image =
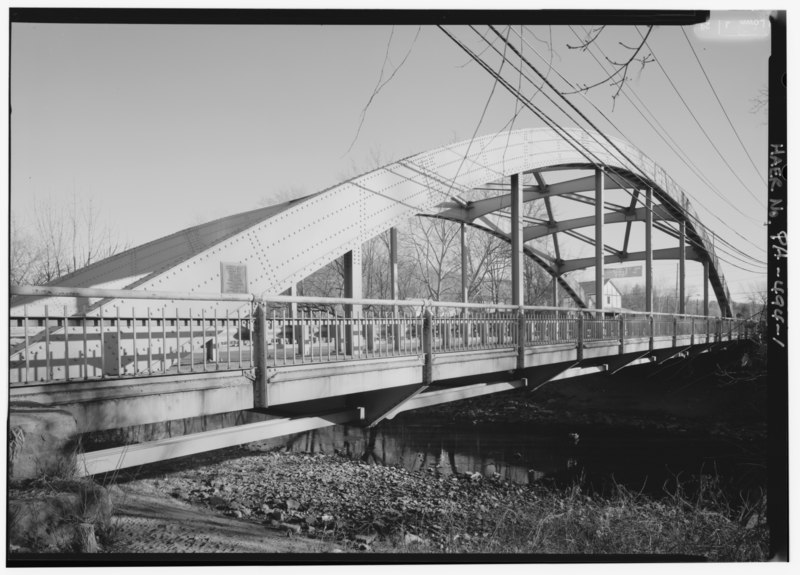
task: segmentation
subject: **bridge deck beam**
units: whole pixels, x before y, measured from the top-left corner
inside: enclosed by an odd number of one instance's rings
[[[330,426],[356,422],[364,418],[361,410],[348,410],[333,413],[293,418],[278,418],[267,421],[242,425],[143,443],[78,454],[77,471],[79,476],[87,476],[199,453],[292,434],[299,433]]]

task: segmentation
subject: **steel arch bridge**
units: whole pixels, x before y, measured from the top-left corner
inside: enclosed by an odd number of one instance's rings
[[[52,286],[156,291],[219,292],[223,261],[246,265],[250,293],[279,294],[341,255],[354,253],[357,266],[360,246],[371,238],[417,215],[437,217],[464,223],[512,242],[507,213],[512,201],[511,182],[519,181],[523,202],[545,202],[548,220],[522,223],[522,251],[556,279],[564,292],[584,308],[586,299],[579,287],[562,274],[594,265],[598,280],[604,264],[646,260],[647,278],[652,278],[652,260],[671,259],[681,261],[681,297],[684,291],[685,259],[702,262],[705,274],[704,304],[708,314],[708,284],[712,286],[722,314],[731,317],[731,299],[714,247],[683,190],[661,168],[627,141],[613,141],[635,165],[620,161],[583,130],[568,130],[602,165],[591,163],[552,129],[538,128],[491,135],[450,145],[411,156],[300,199],[215,220],[133,248],[58,279]],[[85,305],[90,312],[111,312],[120,301],[96,298],[48,298],[24,296],[12,299],[12,310],[27,305],[61,304],[73,311]],[[655,227],[678,239],[678,247],[629,251],[631,223],[646,222],[648,238]],[[595,205],[595,216],[555,221],[551,204],[555,197]],[[594,258],[562,260],[557,237],[566,233],[595,246]],[[625,239],[621,248],[602,244],[602,227],[614,223],[625,223]],[[551,171],[596,170],[594,175],[548,184]],[[602,201],[606,189],[628,189],[633,200],[626,206]],[[523,242],[551,235],[555,253],[546,253]],[[468,200],[471,191],[480,188],[498,191],[497,196]],[[576,231],[594,227],[594,238]],[[649,197],[644,207],[637,207],[637,198]],[[218,302],[210,306],[224,310],[229,304]]]
[[[307,197],[202,224],[128,250],[41,287],[12,286],[9,370],[11,424],[41,439],[28,444],[34,461],[52,461],[81,434],[182,420],[235,415],[248,423],[80,454],[80,473],[91,474],[343,423],[373,425],[402,411],[590,374],[614,374],[625,368],[696,357],[712,351],[733,349],[748,336],[747,321],[708,317],[708,285],[712,286],[722,313],[730,318],[730,298],[714,249],[682,190],[657,165],[625,141],[614,142],[636,165],[620,164],[591,135],[575,130],[571,133],[601,164],[589,163],[552,129],[531,129],[498,134],[451,145],[403,159]],[[365,241],[391,229],[390,267],[396,268],[396,225],[418,216],[441,218],[479,229],[511,243],[512,304],[399,300],[395,286],[388,301],[361,298],[360,248]],[[556,280],[553,284],[585,309],[585,293],[563,274],[594,266],[597,285],[602,285],[604,264],[629,261],[645,261],[648,312],[604,311],[601,297],[593,311],[524,305],[522,257],[530,257]],[[705,316],[652,313],[652,265],[658,259],[680,260],[681,307],[686,259],[703,263]],[[345,291],[343,298],[308,298],[278,295],[323,266],[344,255]],[[302,302],[344,307],[344,314],[285,315],[266,323],[267,307]],[[552,204],[557,198],[594,206],[594,216],[555,220]],[[564,260],[558,248],[563,234],[593,245],[595,257]],[[606,245],[602,231],[607,224],[626,225],[621,247]],[[632,224],[645,223],[645,250],[629,250]],[[654,228],[677,240],[677,247],[652,249]],[[632,201],[621,206],[605,199],[605,190],[626,190]],[[524,217],[526,202],[545,204],[547,218]],[[247,278],[232,289],[222,280],[232,268]],[[551,236],[554,254],[524,243]],[[361,316],[362,304],[382,309],[382,315]],[[65,429],[64,438],[51,437],[49,429]]]

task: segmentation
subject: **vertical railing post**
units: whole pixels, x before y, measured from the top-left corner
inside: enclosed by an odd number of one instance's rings
[[[624,354],[625,330],[625,318],[624,314],[620,314],[619,323],[619,354],[622,355]]]
[[[69,345],[69,333],[68,326],[69,316],[67,306],[63,306],[63,314],[64,336],[64,349],[65,377],[65,381],[69,381],[70,377],[69,368],[70,370]],[[134,351],[135,349],[135,340],[134,342]]]
[[[654,317],[651,313],[649,316],[649,349],[651,356],[654,351]]]
[[[693,316],[691,319],[691,345],[694,346],[695,344],[695,319]]]
[[[583,361],[584,341],[584,317],[583,313],[579,312],[578,320],[577,322],[578,326],[577,341],[577,361]]]
[[[294,311],[291,318],[292,324],[292,334],[293,340],[296,346],[297,353],[300,357],[303,363],[306,354],[305,341],[306,334],[305,325],[305,311],[300,312]]]
[[[254,368],[255,372],[254,385],[254,399],[255,407],[261,407],[265,408],[269,406],[267,378],[266,335],[266,316],[263,302],[256,303],[255,312],[254,323],[252,332],[254,337],[252,343],[252,348],[251,352],[254,359]]]
[[[390,228],[390,278],[391,300],[399,300],[398,251],[398,231],[396,227]],[[394,324],[392,329],[393,341],[393,346],[395,351],[400,351],[401,329],[399,317],[399,307],[395,305],[392,309],[393,311]]]
[[[368,353],[375,353],[375,335],[374,316],[371,311],[370,314],[366,319],[366,323],[364,328],[365,336],[366,341],[365,342]]]
[[[678,324],[678,317],[677,315],[673,315],[673,337],[672,348],[677,347]]]
[[[424,385],[431,385],[433,378],[433,316],[431,308],[426,305],[423,311],[423,352],[424,356],[423,377],[423,381]]]
[[[526,322],[524,310],[521,306],[517,309],[517,369],[521,370],[525,368],[525,354],[526,332]]]

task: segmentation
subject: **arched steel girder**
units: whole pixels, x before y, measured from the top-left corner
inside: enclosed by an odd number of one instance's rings
[[[250,211],[189,228],[108,258],[54,282],[53,286],[102,287],[156,291],[219,292],[221,262],[234,262],[247,266],[248,290],[253,293],[280,293],[318,269],[388,229],[419,214],[437,215],[455,207],[453,198],[468,191],[512,175],[556,169],[591,169],[595,167],[555,131],[542,127],[486,136],[414,155],[303,198],[277,206]],[[580,130],[571,130],[610,173],[609,190],[614,184],[614,177],[622,176],[635,189],[653,188],[656,199],[678,218],[687,218],[686,233],[697,242],[709,262],[709,277],[724,313],[729,314],[727,290],[710,242],[686,215],[693,213],[683,192],[662,170],[629,143],[619,140],[614,143],[636,162],[635,167],[617,159],[603,147],[584,138]],[[26,303],[64,305],[70,310],[87,303],[91,313],[114,313],[118,304],[137,305],[132,301],[110,300],[79,302],[72,298],[12,298],[12,310]],[[174,308],[176,302],[148,302],[151,312]],[[563,194],[575,193],[589,184],[576,179],[571,190],[562,189]],[[227,304],[217,303],[207,306],[224,313]],[[555,184],[543,195],[552,195]]]
[[[440,215],[445,218],[469,223],[485,215],[510,207],[510,195],[505,195],[482,199],[470,202],[466,205],[453,206],[443,211]],[[540,200],[551,197],[575,194],[594,190],[594,175],[545,186],[533,185],[523,187],[523,203]],[[622,177],[612,179],[606,174],[605,179],[605,189],[620,189],[633,187],[632,183],[624,181]]]
[[[523,235],[524,240],[527,241],[547,236],[555,233],[594,226],[595,220],[594,215],[568,220],[563,220],[551,223],[538,224],[525,227]],[[621,223],[645,220],[646,208],[642,207],[636,209],[631,213],[618,212],[606,213],[604,219],[604,224]],[[667,210],[660,206],[654,206],[654,220],[674,220],[673,215]]]
[[[565,273],[594,266],[595,262],[594,257],[590,257],[564,261],[558,268],[560,273]],[[644,261],[647,254],[643,251],[624,254],[609,254],[604,256],[604,264],[624,263],[630,261]],[[678,247],[653,250],[653,260],[677,260],[680,256],[680,251]],[[693,247],[687,245],[686,252],[686,260],[702,261],[700,256]]]
[[[605,205],[613,211],[604,215],[604,222],[611,223],[626,216],[632,221],[644,220],[644,208],[634,208],[637,194],[643,189],[652,188],[654,200],[661,202],[653,205],[654,221],[664,220],[685,222],[687,257],[691,248],[692,259],[709,263],[709,278],[723,314],[731,316],[730,296],[715,253],[704,228],[696,225],[698,219],[684,192],[660,168],[644,157],[653,169],[653,175],[649,177],[638,176],[624,169],[614,168],[604,174],[604,189],[632,189],[634,197],[629,207]],[[538,183],[534,186],[527,186],[523,201],[528,202],[541,200],[545,201],[551,221],[530,226],[525,233],[525,240],[553,234],[556,253],[555,260],[559,260],[558,252],[557,233],[562,231],[594,246],[593,239],[571,231],[580,227],[594,226],[594,216],[563,222],[553,221],[549,201],[552,194],[548,191],[554,189],[558,195],[594,206],[594,199],[589,196],[578,196],[578,192],[590,192],[595,190],[594,175],[546,186],[541,176],[542,172],[564,170],[595,169],[594,164],[566,163],[533,171]],[[445,213],[457,221],[476,219],[504,209],[511,204],[509,193],[456,206],[449,206]],[[630,229],[630,223],[625,235],[625,245],[622,251],[605,246],[605,250],[610,252],[621,261],[625,259]],[[678,238],[677,233],[662,225],[658,228]],[[573,268],[578,269],[591,267],[594,263]],[[504,185],[493,189],[504,192]],[[556,229],[560,224],[567,224],[563,229]],[[555,226],[552,232],[544,228]],[[635,212],[639,217],[630,216]],[[677,248],[674,253],[679,257]]]

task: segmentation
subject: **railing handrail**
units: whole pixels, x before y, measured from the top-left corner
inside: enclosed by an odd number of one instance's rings
[[[10,285],[10,295],[27,296],[75,297],[84,297],[104,299],[115,298],[153,300],[221,301],[228,301],[249,303],[255,300],[254,294],[241,294],[197,292],[157,291],[96,288],[65,287],[49,286],[24,286]]]
[[[610,313],[628,316],[679,318],[679,319],[728,320],[745,321],[736,318],[657,312],[636,311],[617,308],[598,309],[594,308],[576,308],[570,307],[518,305],[495,303],[473,303],[438,301],[423,298],[398,300],[388,299],[300,296],[292,296],[272,294],[243,294],[200,292],[154,291],[118,289],[44,286],[10,285],[10,294],[20,296],[85,297],[104,299],[176,300],[195,301],[221,301],[251,303],[256,302],[337,305],[384,306],[406,306],[426,308],[491,309],[495,310],[548,311],[569,312],[577,314],[606,314]]]

